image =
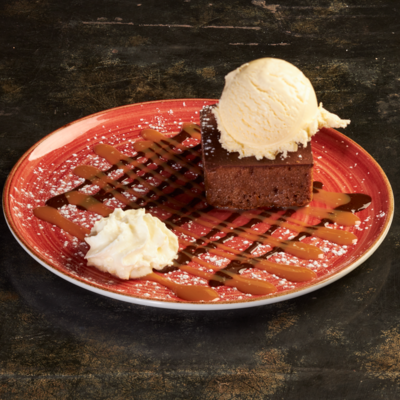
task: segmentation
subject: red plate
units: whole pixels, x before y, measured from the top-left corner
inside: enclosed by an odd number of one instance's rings
[[[83,182],[71,172],[78,165],[92,165],[104,170],[110,166],[106,161],[93,153],[93,146],[101,142],[112,145],[126,155],[133,155],[132,142],[138,141],[142,129],[151,128],[170,135],[177,133],[184,122],[199,123],[199,110],[205,105],[213,104],[217,100],[203,99],[183,99],[141,103],[117,108],[98,113],[69,124],[47,136],[26,152],[11,172],[4,189],[3,200],[6,219],[13,234],[24,249],[41,264],[54,273],[77,285],[102,295],[137,304],[177,309],[210,310],[256,306],[286,300],[316,290],[344,276],[363,262],[377,249],[389,230],[394,210],[393,194],[389,183],[382,169],[366,151],[347,137],[332,129],[324,129],[313,138],[314,169],[314,180],[323,182],[325,191],[368,194],[372,199],[372,205],[356,214],[362,221],[358,227],[337,227],[354,233],[358,239],[355,245],[341,246],[314,238],[306,238],[303,242],[309,242],[323,249],[325,256],[322,261],[296,260],[297,264],[312,269],[317,275],[312,281],[294,283],[259,270],[252,270],[253,277],[271,282],[277,287],[278,292],[266,296],[246,295],[233,287],[221,286],[215,288],[220,297],[214,302],[190,302],[179,299],[171,290],[154,282],[133,280],[122,281],[86,265],[84,256],[88,248],[86,244],[58,228],[33,216],[33,208],[44,205],[47,199],[72,189]],[[91,228],[95,219],[93,214],[70,206],[61,211],[67,218]],[[176,270],[168,276],[179,283],[184,282],[206,286],[208,282]],[[273,258],[277,262],[293,262],[292,258],[278,254]],[[295,234],[286,229],[280,229],[277,235],[286,238]],[[220,258],[206,257],[207,261],[216,265],[222,265]],[[237,249],[243,248],[243,241],[236,244]]]

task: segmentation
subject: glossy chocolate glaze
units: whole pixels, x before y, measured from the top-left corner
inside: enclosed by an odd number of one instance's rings
[[[263,167],[292,166],[297,165],[313,166],[313,157],[310,143],[307,147],[299,146],[298,152],[288,152],[286,158],[282,158],[279,153],[274,161],[264,158],[258,160],[253,156],[249,157],[239,158],[237,152],[229,152],[223,148],[220,143],[220,133],[212,110],[215,106],[205,106],[201,111],[201,124],[202,138],[203,156],[207,159],[207,164],[210,168],[219,167],[238,166],[259,168]]]

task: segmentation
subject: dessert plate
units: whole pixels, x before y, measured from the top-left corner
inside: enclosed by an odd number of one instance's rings
[[[349,232],[357,239],[355,243],[343,245],[312,236],[301,238],[301,244],[317,247],[323,255],[317,259],[303,259],[291,254],[277,252],[268,260],[277,264],[295,265],[313,271],[312,279],[296,282],[258,268],[244,268],[238,272],[243,279],[270,283],[276,289],[268,294],[249,293],[238,285],[214,285],[213,289],[218,296],[212,301],[188,301],[178,297],[176,291],[162,284],[163,278],[182,286],[198,285],[208,287],[207,276],[229,264],[229,247],[237,259],[247,253],[248,259],[261,257],[275,247],[266,240],[266,234],[272,223],[262,222],[254,226],[243,236],[240,229],[253,217],[259,214],[261,210],[236,214],[235,220],[229,219],[232,212],[207,208],[202,190],[193,191],[200,200],[191,204],[178,196],[170,199],[169,208],[157,208],[157,196],[143,203],[149,212],[163,220],[171,219],[171,210],[180,200],[183,205],[175,210],[194,209],[184,211],[197,216],[207,210],[200,222],[196,220],[176,225],[174,229],[180,239],[180,248],[183,252],[198,239],[207,238],[206,242],[225,243],[222,251],[199,252],[196,257],[182,262],[182,270],[178,268],[162,276],[161,281],[145,280],[123,281],[87,265],[84,256],[88,249],[85,242],[57,227],[36,217],[32,211],[37,207],[44,206],[46,201],[80,186],[86,195],[95,194],[99,187],[85,184],[85,180],[74,173],[75,166],[88,165],[102,171],[108,170],[112,179],[116,180],[123,175],[121,169],[115,168],[93,150],[99,145],[112,146],[146,168],[136,170],[138,181],[131,183],[137,196],[141,192],[145,198],[149,193],[149,185],[158,185],[154,176],[157,166],[144,153],[140,156],[132,144],[143,141],[142,129],[157,130],[170,139],[188,122],[199,124],[199,112],[203,106],[213,104],[217,100],[205,99],[180,99],[135,104],[104,111],[84,118],[63,127],[47,136],[26,152],[10,173],[3,192],[3,208],[9,228],[22,247],[38,262],[57,275],[76,285],[105,296],[135,304],[174,309],[197,310],[215,310],[241,308],[263,305],[290,299],[319,289],[346,275],[367,259],[379,246],[387,234],[393,217],[394,205],[391,187],[382,169],[366,151],[346,136],[332,129],[323,129],[313,138],[314,180],[321,183],[327,192],[368,194],[372,203],[354,214],[360,219],[359,225],[345,226],[330,223],[329,228]],[[200,151],[197,136],[178,147],[168,147],[161,159],[170,151],[178,155],[187,168],[183,174],[188,182],[196,181],[197,188],[202,189]],[[83,210],[75,205],[65,205],[58,210],[66,218],[89,231],[99,215]],[[305,226],[316,225],[320,221],[307,210],[315,207],[321,209],[328,207],[314,199],[309,208],[297,210],[291,217]],[[290,230],[290,225],[277,228],[271,235],[277,240],[290,241],[299,232]],[[104,202],[109,208],[122,207],[115,198],[106,198]],[[171,162],[158,176],[169,180],[168,168],[177,167]],[[228,241],[222,240],[228,229],[239,233]],[[281,217],[285,211],[273,210],[271,219]],[[214,225],[222,230],[213,236],[208,235]],[[191,274],[196,268],[201,272],[196,276]],[[166,197],[173,189],[166,187]],[[218,226],[218,221],[229,221]]]

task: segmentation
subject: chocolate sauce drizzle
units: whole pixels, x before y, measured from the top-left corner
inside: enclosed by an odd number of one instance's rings
[[[45,206],[34,209],[35,216],[58,226],[82,240],[90,232],[65,219],[57,210],[68,204],[74,204],[81,210],[91,211],[106,217],[114,210],[103,203],[106,199],[115,198],[124,204],[123,210],[144,208],[148,211],[156,207],[171,214],[164,222],[169,229],[192,236],[196,241],[188,242],[181,238],[180,242],[186,246],[179,252],[174,264],[146,277],[168,287],[183,299],[194,301],[211,301],[219,296],[211,288],[223,285],[233,286],[241,291],[255,295],[265,295],[277,291],[276,287],[270,283],[241,276],[241,271],[250,268],[259,268],[283,278],[294,281],[306,281],[317,277],[313,271],[304,267],[274,263],[268,260],[276,253],[285,252],[307,259],[320,259],[323,253],[317,247],[300,242],[306,237],[315,236],[330,240],[340,244],[352,244],[356,239],[355,235],[344,230],[327,229],[325,225],[337,222],[346,225],[352,225],[360,220],[353,214],[369,206],[372,198],[364,194],[325,193],[322,182],[314,182],[313,193],[317,202],[327,204],[332,208],[274,209],[227,213],[227,218],[222,221],[209,214],[214,208],[206,203],[203,188],[202,170],[198,165],[201,161],[200,144],[185,145],[186,140],[199,139],[200,128],[193,124],[184,124],[180,133],[170,139],[155,130],[147,129],[142,131],[143,140],[133,144],[137,154],[130,158],[109,145],[101,144],[95,145],[93,151],[113,165],[103,172],[92,166],[77,166],[74,171],[77,176],[84,178],[84,182],[73,190],[48,199]],[[180,269],[208,280],[210,288],[186,286],[173,283],[160,275]],[[222,270],[200,257],[207,253],[221,256],[231,261]],[[321,221],[317,224],[310,226],[291,218],[296,212],[305,213],[315,216]],[[271,235],[282,226],[296,231],[297,235],[289,240],[281,240]],[[250,241],[251,245],[242,252],[229,246],[229,241],[238,236]],[[192,221],[210,230],[206,234],[198,235],[184,227]],[[101,189],[91,196],[80,191],[92,184],[98,185]],[[253,255],[257,248],[268,243],[273,249],[260,256]],[[252,229],[261,222],[268,223],[270,228],[264,233]],[[119,168],[124,171],[122,176],[114,180],[108,176]],[[212,273],[190,267],[192,262],[205,266]],[[240,226],[237,220],[244,215],[249,220]],[[147,189],[146,194],[136,189],[137,184]],[[213,241],[213,237],[222,232],[223,236]],[[134,199],[129,200],[127,194]]]

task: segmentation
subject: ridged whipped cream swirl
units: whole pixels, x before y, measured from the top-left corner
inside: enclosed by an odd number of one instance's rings
[[[177,254],[179,246],[177,236],[165,226],[161,220],[147,213],[144,209],[130,210],[115,209],[109,216],[96,222],[89,236],[85,239],[90,248],[85,257],[88,261],[88,265],[92,265],[102,271],[107,272],[121,279],[130,279],[142,277],[151,273],[153,268],[159,270],[172,263]]]

